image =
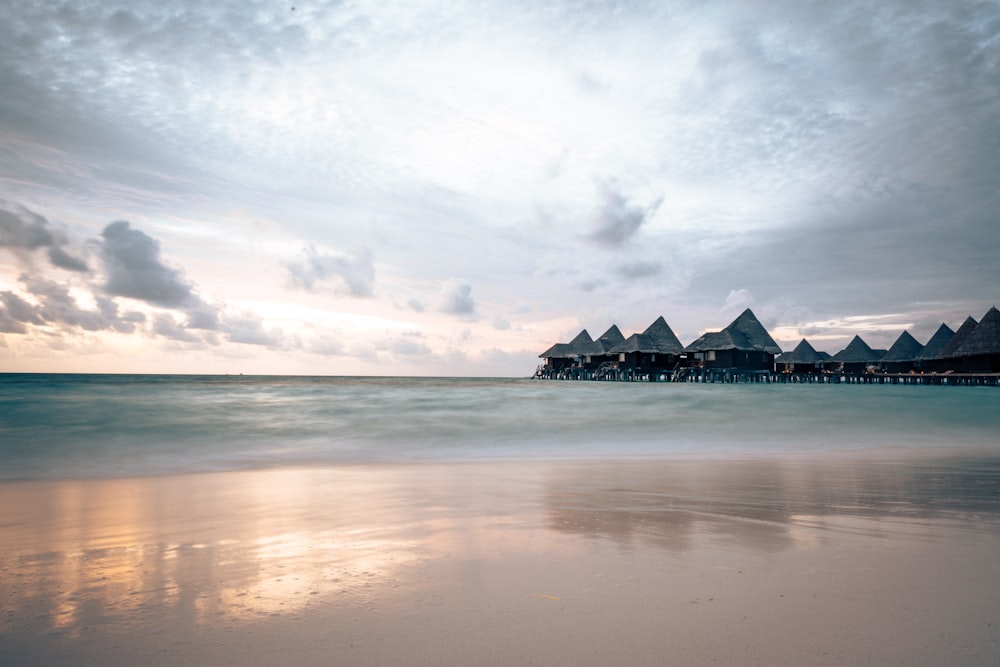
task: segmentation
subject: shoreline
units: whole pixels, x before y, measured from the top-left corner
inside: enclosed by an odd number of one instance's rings
[[[734,460],[697,459],[383,463],[190,474],[144,478],[0,483],[0,661],[64,664],[236,662],[242,664],[516,664],[699,663],[714,660],[740,664],[878,662],[885,664],[981,664],[1000,657],[1000,601],[984,583],[1000,577],[1000,457],[993,455],[986,464],[969,457],[874,460],[862,457]]]

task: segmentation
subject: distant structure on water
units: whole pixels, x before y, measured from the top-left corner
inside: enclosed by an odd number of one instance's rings
[[[661,315],[644,331],[625,338],[616,324],[594,341],[585,328],[568,343],[557,343],[538,356],[544,361],[536,370],[534,378],[572,380],[632,381],[814,382],[996,384],[1000,381],[1000,311],[992,306],[979,322],[969,316],[956,332],[943,323],[925,345],[904,330],[888,350],[873,349],[859,336],[855,336],[845,348],[834,355],[818,351],[804,338],[791,352],[783,352],[749,307],[721,331],[706,333],[685,347]]]

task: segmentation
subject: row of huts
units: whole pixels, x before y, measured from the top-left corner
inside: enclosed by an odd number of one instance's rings
[[[1000,373],[1000,311],[992,306],[979,322],[969,316],[956,331],[942,323],[925,345],[904,330],[888,350],[873,349],[858,335],[844,349],[833,355],[817,351],[805,338],[790,352],[783,352],[749,308],[721,331],[706,333],[685,347],[661,315],[644,331],[625,338],[617,326],[613,325],[595,341],[585,329],[568,343],[557,343],[538,356],[543,360],[534,377],[553,379],[653,379],[680,380],[693,374],[716,372],[743,374],[790,374],[961,373]]]

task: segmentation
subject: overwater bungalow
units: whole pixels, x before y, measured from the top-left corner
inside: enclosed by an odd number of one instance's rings
[[[904,330],[882,358],[879,366],[885,371],[891,373],[904,373],[914,370],[916,359],[922,350],[924,346],[917,341],[909,332]]]
[[[886,351],[878,351],[871,348],[860,336],[856,335],[845,348],[832,357],[826,366],[843,373],[856,374],[864,373],[875,367],[884,355]]]
[[[978,325],[977,321],[969,315],[959,328],[933,359],[922,360],[921,369],[934,372],[939,372],[951,370],[956,370],[957,351],[964,341],[968,338]]]
[[[961,343],[953,353],[958,365],[964,372],[987,373],[1000,372],[1000,313],[994,305],[983,317],[978,324]]]
[[[685,351],[690,357],[691,365],[702,368],[760,371],[773,371],[775,355],[781,354],[781,350],[749,308],[748,308],[722,331],[706,333],[686,347]]]
[[[585,353],[581,361],[582,366],[587,369],[597,369],[603,364],[617,361],[618,355],[612,350],[626,340],[616,325],[612,325],[608,330],[589,345],[583,348]]]
[[[777,372],[800,374],[817,373],[822,371],[823,363],[830,359],[830,354],[823,352],[818,352],[804,337],[792,351],[783,353],[775,358],[775,364]]]
[[[579,365],[580,360],[586,356],[590,347],[594,342],[587,330],[584,329],[568,343],[557,343],[538,356],[544,360],[544,365],[537,370],[536,374],[548,374],[557,373],[575,365]]]
[[[816,350],[804,337],[791,352],[784,353],[749,308],[721,331],[707,332],[685,348],[661,315],[644,331],[625,338],[615,324],[594,341],[585,328],[568,343],[557,343],[538,356],[545,360],[537,369],[534,377],[556,379],[637,381],[843,383],[854,384],[973,384],[1000,385],[1000,309],[992,306],[979,323],[969,315],[956,332],[943,322],[924,346],[907,331],[901,332],[889,350],[873,349],[857,334],[844,349],[833,356]]]
[[[923,370],[933,368],[934,362],[940,353],[953,337],[956,333],[943,322],[934,334],[928,341],[923,348],[916,356],[914,364],[915,370]]]
[[[623,371],[651,371],[672,370],[677,367],[684,351],[683,346],[663,317],[659,316],[643,333],[633,334],[611,350],[616,356],[616,367]]]

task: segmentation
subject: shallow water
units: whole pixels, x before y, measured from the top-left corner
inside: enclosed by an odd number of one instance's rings
[[[85,375],[36,375],[4,374],[0,376],[0,479],[111,477],[342,462],[546,458],[596,458],[636,456],[802,454],[843,450],[888,451],[981,449],[1000,452],[1000,388],[891,385],[745,385],[552,382],[512,379]]]
[[[841,456],[806,460],[511,461],[345,465],[122,479],[6,482],[0,491],[0,664],[91,665],[261,664],[638,665],[686,664],[953,665],[998,664],[1000,602],[993,585],[1000,573],[1000,467],[958,457],[891,461]]]

